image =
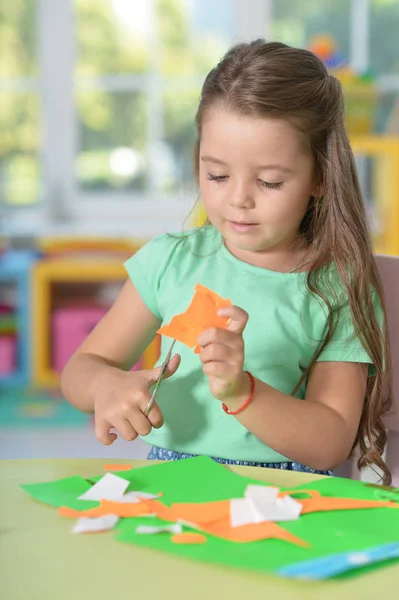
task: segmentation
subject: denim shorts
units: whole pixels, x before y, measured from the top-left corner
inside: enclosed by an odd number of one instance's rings
[[[308,473],[313,474],[333,476],[333,472],[329,470],[327,471],[313,469],[296,462],[283,462],[267,463],[235,460],[211,457],[213,458],[211,459],[220,464],[234,465],[254,467],[270,468]],[[148,457],[149,460],[159,460],[170,461],[196,457],[196,455],[177,452],[170,450],[159,448],[154,446],[150,451]]]

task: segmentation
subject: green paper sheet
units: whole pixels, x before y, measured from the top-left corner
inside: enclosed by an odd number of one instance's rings
[[[379,508],[315,513],[301,516],[299,520],[279,524],[285,529],[310,543],[312,548],[301,548],[283,541],[272,539],[243,544],[226,541],[207,535],[207,542],[202,545],[174,545],[169,534],[141,535],[135,533],[138,525],[148,523],[148,518],[121,519],[116,528],[116,539],[125,542],[195,560],[264,572],[274,572],[287,565],[344,551],[358,551],[389,542],[399,541],[399,509]],[[268,485],[258,481],[238,476],[205,456],[138,468],[117,474],[131,482],[128,489],[163,494],[162,501],[169,505],[175,502],[204,502],[242,497],[248,484]],[[79,509],[93,507],[98,503],[75,500],[91,486],[87,481],[79,476],[53,482],[22,486],[29,493],[38,500],[57,506],[63,505]],[[384,499],[379,494],[391,492],[366,485],[362,482],[331,477],[292,488],[299,492],[303,489],[318,490],[324,496],[348,497],[366,499]],[[151,525],[164,524],[160,519],[151,519]],[[394,498],[398,491],[392,490]],[[101,475],[90,481],[101,479]]]
[[[278,525],[310,543],[312,547],[308,549],[298,547],[283,541],[273,539],[244,544],[234,543],[219,539],[206,534],[208,539],[206,544],[195,546],[172,544],[170,535],[166,534],[147,536],[134,533],[138,525],[148,523],[145,519],[122,519],[117,527],[116,538],[121,541],[193,559],[264,572],[273,572],[286,565],[339,552],[361,550],[387,542],[399,541],[399,509],[380,508],[316,513],[301,516],[298,521],[282,523]],[[136,469],[135,487],[154,492],[164,491],[163,501],[167,504],[174,502],[203,502],[243,496],[246,486],[250,483],[263,483],[236,475],[205,457],[201,457]],[[336,478],[328,478],[297,487],[298,492],[302,489],[318,490],[323,495],[370,499],[378,499],[379,490],[365,486],[362,482]],[[150,521],[154,525],[163,523],[159,519]]]
[[[65,506],[79,510],[88,509],[99,505],[99,502],[79,500],[77,498],[87,491],[92,485],[83,478],[79,476],[75,476],[50,482],[31,484],[21,486],[24,490],[34,498],[39,501],[56,507]]]

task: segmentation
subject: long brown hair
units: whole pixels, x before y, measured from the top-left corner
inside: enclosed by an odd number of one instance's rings
[[[373,464],[382,469],[384,484],[392,482],[389,469],[381,457],[387,439],[382,417],[390,407],[390,362],[388,337],[385,325],[381,329],[378,323],[373,301],[376,294],[385,314],[383,291],[373,256],[366,215],[353,156],[344,125],[344,101],[340,82],[329,73],[321,61],[309,51],[290,47],[282,43],[257,41],[234,46],[208,75],[204,83],[196,119],[198,135],[195,151],[195,169],[198,182],[199,168],[199,150],[202,124],[209,109],[219,106],[238,114],[258,118],[271,117],[289,120],[302,132],[308,150],[313,158],[317,172],[320,192],[318,196],[311,196],[307,212],[301,226],[301,238],[309,249],[312,260],[307,278],[307,289],[322,301],[328,309],[328,330],[325,338],[293,393],[297,391],[310,374],[318,358],[333,336],[337,325],[342,298],[326,275],[326,266],[333,262],[338,273],[349,305],[355,332],[374,364],[374,374],[368,377],[365,402],[354,446],[359,445],[360,451],[359,468]]]

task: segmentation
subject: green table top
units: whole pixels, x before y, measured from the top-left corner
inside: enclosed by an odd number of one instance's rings
[[[351,600],[395,596],[399,579],[399,564],[342,580],[319,582],[298,582],[180,559],[170,555],[114,541],[112,532],[79,536],[71,534],[71,522],[60,518],[56,510],[34,501],[18,485],[53,480],[76,475],[89,477],[101,474],[106,461],[102,459],[51,459],[45,460],[0,460],[0,597],[9,600],[104,600],[117,600],[125,598],[152,600],[277,600],[281,598],[299,600],[323,600],[328,599]],[[276,485],[289,487],[313,481],[319,476],[270,469],[231,467],[237,473]],[[137,467],[148,462],[119,460],[110,462],[125,462]]]

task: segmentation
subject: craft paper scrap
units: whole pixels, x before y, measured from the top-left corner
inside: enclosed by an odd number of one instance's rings
[[[91,485],[82,477],[78,476],[47,482],[24,485],[20,487],[37,500],[50,505],[58,507],[63,506],[67,506],[76,509],[86,508],[90,507],[87,502],[76,499],[90,489]],[[98,502],[93,502],[91,506],[96,506]]]
[[[150,535],[153,534],[164,533],[181,534],[183,531],[182,525],[179,523],[163,526],[155,526],[139,525],[136,529],[136,534],[146,534]]]
[[[207,539],[204,535],[199,533],[193,532],[185,532],[173,535],[171,539],[172,543],[176,544],[180,544],[197,545],[206,543]]]
[[[299,579],[303,579],[320,580],[335,576],[341,573],[356,569],[382,561],[395,558],[399,558],[399,543],[394,542],[392,543],[383,545],[356,552],[348,552],[337,554],[289,565],[277,571],[278,574],[287,577]]]
[[[195,347],[194,352],[199,354],[200,348],[196,344],[197,337],[203,331],[211,327],[226,329],[228,322],[228,318],[219,316],[217,312],[219,308],[231,306],[231,301],[224,299],[213,291],[198,283],[195,287],[195,292],[191,302],[186,311],[173,317],[170,323],[161,327],[157,333],[178,340],[190,348]]]
[[[104,466],[104,470],[107,471],[111,471],[115,472],[120,471],[129,471],[133,469],[132,465],[126,464],[107,464],[105,465]]]
[[[136,491],[132,491],[118,498],[117,501],[120,503],[137,503],[144,499],[150,500],[151,499],[155,499],[159,497],[158,495],[153,494],[145,492]]]
[[[116,500],[121,498],[129,485],[129,481],[111,473],[106,473],[103,477],[82,495],[77,499],[84,500],[99,501],[103,499],[110,500]]]
[[[83,517],[78,519],[72,530],[73,533],[77,534],[84,533],[88,533],[101,532],[113,529],[118,521],[119,521],[119,517],[115,515],[110,514],[96,518],[91,518]]]
[[[288,495],[278,499],[279,488],[267,487],[256,485],[249,485],[246,490],[244,498],[234,499],[230,500],[230,521],[232,527],[239,527],[245,525],[260,523],[267,521],[279,522],[280,521],[290,521],[298,519],[302,509],[302,505]]]

